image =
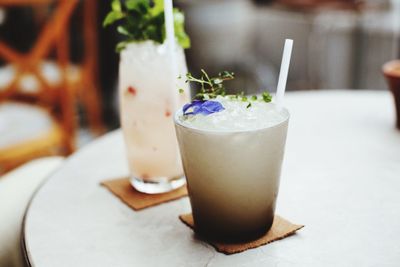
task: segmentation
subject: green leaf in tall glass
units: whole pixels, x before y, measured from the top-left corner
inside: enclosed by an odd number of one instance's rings
[[[121,43],[117,45],[117,51],[121,51],[130,42],[135,42],[148,40],[152,40],[157,43],[163,43],[166,37],[165,29],[164,8],[164,0],[126,0],[121,2],[121,0],[112,0],[111,5],[111,10],[106,17],[103,23],[104,26],[108,26],[112,24],[118,24],[117,31],[125,37],[125,40]],[[175,8],[173,10],[175,36],[179,44],[183,48],[190,48],[190,39],[184,29],[184,15],[179,9]]]

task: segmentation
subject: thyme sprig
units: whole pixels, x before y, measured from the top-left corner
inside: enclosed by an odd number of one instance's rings
[[[220,95],[225,97],[226,93],[226,89],[223,82],[234,79],[234,73],[226,71],[220,72],[217,77],[210,77],[202,68],[201,70],[202,76],[199,78],[194,77],[191,73],[187,73],[186,78],[186,82],[192,82],[200,84],[201,88],[200,87],[200,92],[195,95],[194,99],[199,100],[205,100],[215,98]]]
[[[199,92],[194,96],[194,100],[198,100],[203,101],[216,98],[218,96],[226,96],[233,100],[237,100],[245,102],[248,102],[247,108],[250,108],[252,106],[252,102],[260,100],[266,102],[271,102],[272,98],[268,91],[264,91],[261,96],[253,95],[249,97],[242,92],[239,94],[226,94],[226,88],[224,82],[235,79],[235,75],[233,72],[225,71],[221,72],[215,77],[210,77],[204,69],[201,69],[201,76],[198,78],[189,73],[186,74],[186,83],[191,82],[199,84],[201,87]],[[183,89],[179,89],[179,92],[183,92]]]

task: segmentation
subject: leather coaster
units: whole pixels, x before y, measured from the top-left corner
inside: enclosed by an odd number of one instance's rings
[[[187,196],[187,189],[185,185],[177,189],[170,192],[158,194],[148,194],[142,193],[133,188],[128,178],[122,178],[118,179],[109,180],[101,182],[101,185],[105,186],[109,191],[119,198],[123,202],[135,210],[140,210],[174,200]]]
[[[259,238],[255,240],[250,241],[241,243],[223,243],[204,240],[213,246],[217,251],[228,255],[242,252],[246,250],[256,248],[263,245],[285,238],[293,234],[298,230],[304,227],[304,225],[297,225],[293,224],[281,217],[277,215],[275,215],[273,224],[270,230],[265,234]],[[193,218],[191,213],[189,214],[180,215],[179,217],[181,221],[192,229],[194,229],[194,223]]]

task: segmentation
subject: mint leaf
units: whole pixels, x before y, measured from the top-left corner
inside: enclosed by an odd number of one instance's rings
[[[120,0],[113,0],[111,4],[112,11],[114,11],[121,12],[122,10]]]
[[[126,0],[125,3],[126,8],[129,10],[138,10],[139,12],[140,8],[144,8],[143,9],[149,8],[148,2],[147,1],[139,0]]]
[[[118,53],[122,51],[124,48],[125,50],[126,45],[130,42],[126,42],[122,41],[124,42],[119,42],[116,47],[116,52]]]
[[[154,0],[153,3],[154,4],[152,8],[150,9],[150,13],[152,16],[156,16],[160,14],[161,12],[163,15],[164,9],[164,1],[162,0]]]
[[[107,26],[112,24],[116,22],[116,21],[121,19],[125,17],[125,16],[122,12],[118,11],[112,11],[108,13],[103,23],[103,26]]]
[[[122,34],[125,35],[129,36],[130,35],[129,31],[123,26],[121,25],[117,27],[117,31]]]
[[[132,11],[134,10],[142,14],[145,14],[149,12],[150,6],[148,1],[146,0],[127,0],[125,3],[125,5],[128,11]]]
[[[177,39],[179,44],[185,49],[190,48],[191,45],[189,36],[186,33],[184,29],[184,20],[185,22],[184,14],[177,9],[175,7],[173,11],[174,19],[174,27],[175,35]]]
[[[152,40],[157,43],[163,43],[165,39],[164,2],[163,0],[128,0],[124,1],[116,0],[112,0],[111,5],[111,10],[103,21],[103,26],[107,26],[113,24],[118,23],[116,30],[127,38],[123,43],[117,45],[117,51],[119,51],[125,47],[127,42],[134,42],[148,40]],[[182,48],[190,48],[190,39],[184,29],[184,16],[182,12],[175,7],[173,11],[174,20],[175,37]]]

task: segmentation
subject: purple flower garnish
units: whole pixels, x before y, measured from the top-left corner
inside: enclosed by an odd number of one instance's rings
[[[214,113],[219,112],[225,109],[220,102],[208,100],[206,101],[199,100],[195,100],[190,103],[184,105],[183,110],[183,114],[186,115],[195,115],[199,114],[208,115]]]

